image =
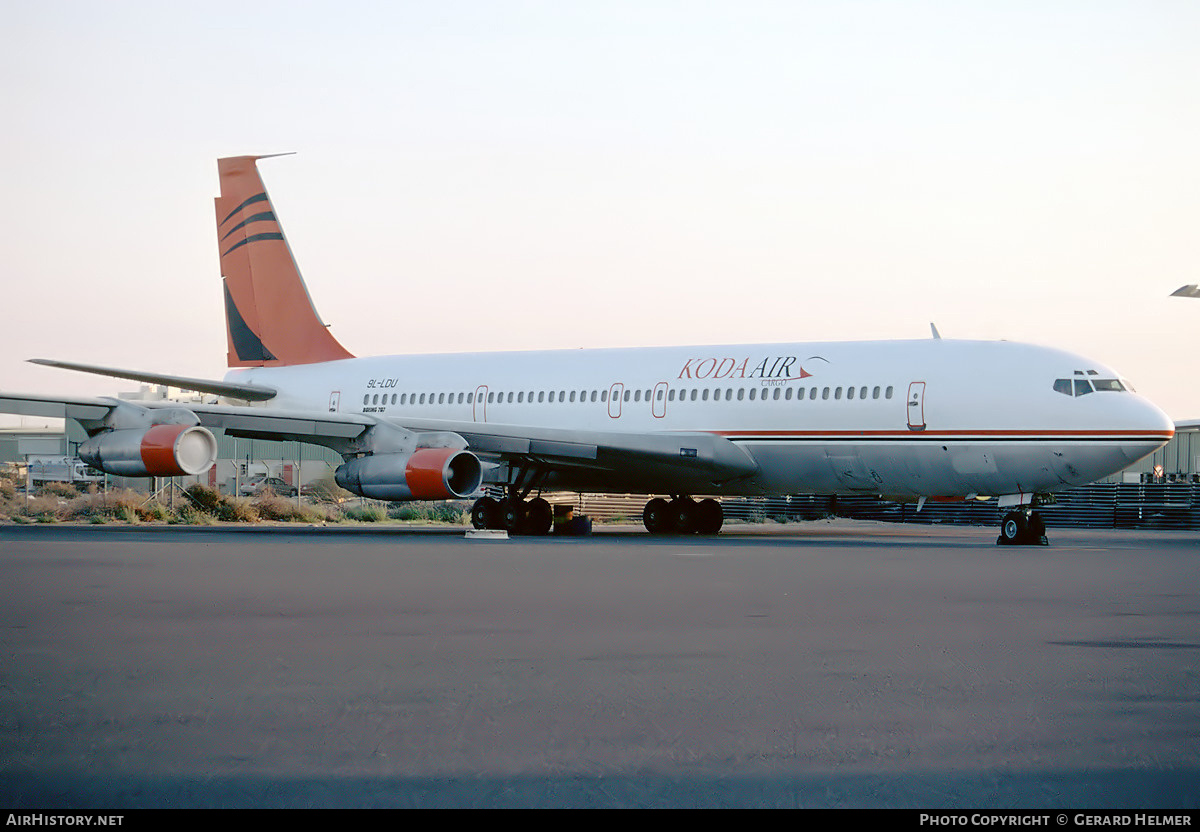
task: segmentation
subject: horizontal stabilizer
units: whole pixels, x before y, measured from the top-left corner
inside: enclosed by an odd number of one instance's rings
[[[1190,284],[1181,287],[1174,292],[1173,292],[1171,296],[1189,297],[1200,297],[1200,287],[1196,284]]]
[[[151,373],[115,368],[44,359],[29,359],[30,363],[118,378],[165,385],[247,401],[267,401],[278,395],[275,389],[259,385],[239,384],[216,380],[201,379]]]

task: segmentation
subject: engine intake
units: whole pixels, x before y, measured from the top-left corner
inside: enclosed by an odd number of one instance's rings
[[[361,457],[345,463],[335,471],[335,480],[338,485],[352,492],[368,498],[393,501],[420,500],[439,500],[465,497],[477,490],[482,482],[482,467],[477,457],[468,452],[452,448],[423,448],[409,454],[379,454]]]
[[[95,435],[79,446],[78,454],[82,460],[93,467],[114,475],[131,477],[196,475],[205,472],[215,463],[218,453],[217,441],[211,432],[201,426],[160,424],[144,429],[124,429],[108,431]]]

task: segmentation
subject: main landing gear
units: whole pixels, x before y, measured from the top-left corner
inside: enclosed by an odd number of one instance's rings
[[[523,499],[516,495],[512,495],[501,500],[485,496],[476,501],[471,510],[471,523],[475,529],[484,529],[503,530],[513,535],[528,535],[539,536],[549,534],[553,521],[553,509],[548,501],[540,497],[530,500]]]
[[[1000,534],[997,539],[997,545],[1048,545],[1045,524],[1039,512],[1027,508],[1010,511],[1005,514],[1001,526]]]
[[[644,525],[651,534],[688,534],[695,533],[709,535],[718,533],[723,525],[723,511],[720,503],[713,499],[705,499],[698,502],[689,497],[674,497],[670,501],[660,498],[651,499],[646,505],[643,512]]]
[[[528,501],[527,496],[545,479],[545,472],[534,465],[520,467],[514,481],[507,486],[507,497],[500,499],[486,496],[477,500],[471,509],[471,523],[475,529],[505,530],[511,535],[543,536],[550,533],[554,518],[552,506],[548,501],[540,497]]]

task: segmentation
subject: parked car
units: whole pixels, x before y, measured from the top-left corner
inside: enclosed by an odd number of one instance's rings
[[[278,477],[257,476],[242,483],[239,489],[239,494],[243,496],[257,496],[268,490],[279,496],[291,497],[297,495],[297,489]]]

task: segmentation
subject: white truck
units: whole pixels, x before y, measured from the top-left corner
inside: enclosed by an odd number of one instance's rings
[[[36,484],[50,482],[61,482],[83,484],[103,484],[105,474],[92,468],[78,458],[59,455],[28,455],[27,460],[29,482]]]

